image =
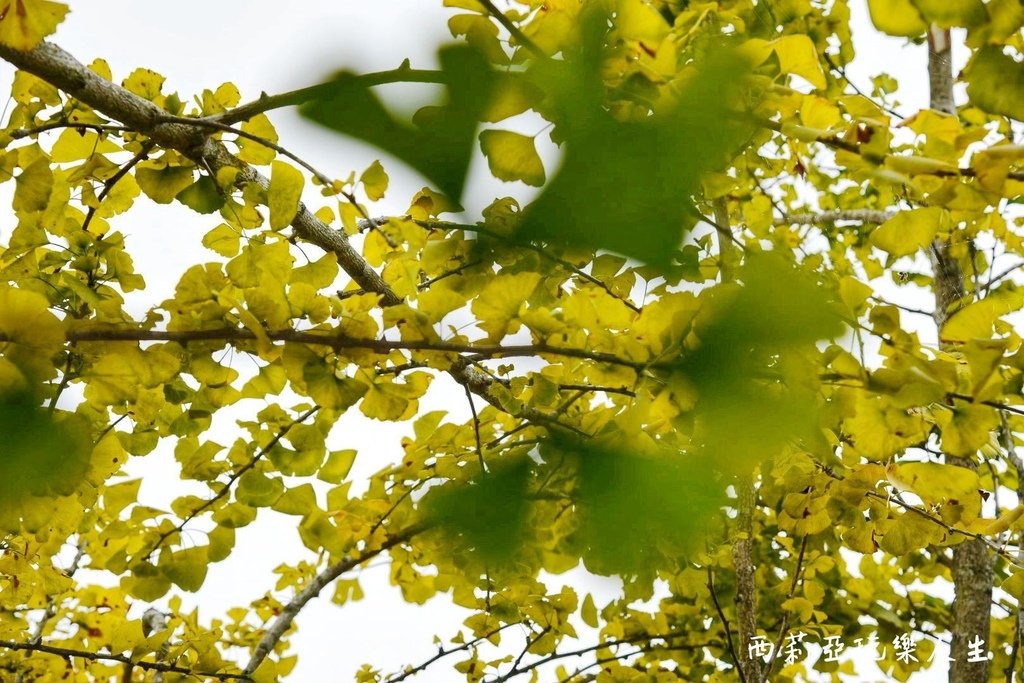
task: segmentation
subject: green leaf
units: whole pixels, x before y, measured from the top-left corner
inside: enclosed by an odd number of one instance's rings
[[[9,519],[12,514],[17,515],[18,505],[29,497],[48,497],[67,496],[73,494],[84,479],[90,465],[91,443],[87,427],[75,416],[66,414],[58,421],[40,407],[39,401],[24,392],[0,394],[0,433],[4,434],[3,456],[0,460],[0,518]]]
[[[344,449],[346,450],[331,451],[327,459],[321,467],[316,477],[329,483],[337,484],[343,481],[347,476],[353,464],[357,454],[357,451],[353,449]]]
[[[498,179],[506,181],[521,181],[529,185],[540,187],[545,183],[544,167],[536,148],[534,138],[510,131],[496,130],[487,130],[480,133],[480,143],[492,174]]]
[[[1024,65],[1006,54],[998,47],[984,47],[976,52],[965,71],[964,77],[967,82],[967,93],[971,103],[992,114],[1003,115],[1019,120],[1024,120]]]
[[[280,230],[288,226],[294,218],[298,210],[304,183],[304,177],[300,172],[289,164],[279,161],[273,161],[272,166],[271,177],[267,193],[270,227],[275,230]]]
[[[255,507],[263,507],[272,505],[282,495],[284,488],[282,480],[278,477],[269,477],[262,473],[255,470],[248,470],[239,478],[236,496],[239,502]]]
[[[516,462],[479,475],[468,482],[451,482],[430,489],[423,497],[421,508],[429,521],[436,524],[456,552],[465,553],[484,564],[508,562],[517,553],[525,535],[529,504],[526,487],[530,477],[530,461],[522,458]]]
[[[315,98],[299,107],[302,115],[338,132],[360,139],[397,157],[437,184],[438,189],[458,201],[461,197],[478,122],[489,101],[493,74],[484,57],[469,46],[449,46],[440,50],[439,59],[448,95],[445,105],[420,111],[413,126],[395,118],[359,78],[349,73],[341,73],[320,88]]]
[[[48,203],[53,183],[53,174],[48,161],[45,157],[39,157],[20,173],[15,179],[16,187],[12,207],[16,211],[41,211],[45,209]]]
[[[196,212],[203,214],[208,214],[219,210],[225,204],[225,198],[212,178],[204,175],[193,184],[183,190],[177,195],[176,199]]]
[[[619,121],[604,107],[604,86],[597,68],[601,62],[595,38],[599,37],[603,18],[594,14],[585,26],[588,37],[582,55],[570,61],[546,62],[534,68],[561,115],[555,132],[566,141],[562,166],[540,197],[525,209],[525,216],[516,237],[521,239],[616,251],[663,267],[670,264],[681,245],[684,229],[695,224],[697,214],[690,196],[699,190],[702,174],[725,165],[751,132],[746,125],[737,123],[731,107],[749,68],[739,56],[728,52],[711,52],[685,82],[671,107],[640,120]]]
[[[207,572],[209,560],[206,546],[200,546],[171,552],[166,550],[160,553],[159,562],[159,567],[161,571],[170,581],[184,590],[191,592],[196,592],[203,586]]]
[[[316,494],[311,484],[307,483],[288,488],[278,500],[273,503],[273,509],[284,514],[304,516],[316,509]]]

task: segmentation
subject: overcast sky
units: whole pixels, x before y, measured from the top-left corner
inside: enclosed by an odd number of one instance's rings
[[[173,4],[117,0],[71,3],[72,12],[52,40],[86,63],[99,56],[109,61],[117,81],[141,65],[168,77],[164,92],[177,91],[183,99],[227,81],[235,83],[245,100],[318,82],[338,68],[369,71],[396,67],[407,56],[414,67],[432,68],[437,46],[450,39],[445,22],[452,12],[438,0],[317,0],[285,3],[277,0],[179,0]],[[415,663],[436,651],[431,635],[451,637],[466,614],[437,598],[424,608],[406,605],[388,583],[388,568],[378,561],[362,574],[366,600],[337,608],[329,603],[330,590],[307,607],[298,619],[299,633],[291,640],[300,662],[293,681],[321,680],[326,671],[336,680],[351,680],[350,672],[366,661],[391,672],[403,663]],[[141,196],[133,210],[112,224],[127,235],[129,250],[150,287],[129,300],[137,313],[171,296],[176,280],[188,265],[216,257],[200,245],[201,236],[220,222],[216,216],[200,216],[176,204],[158,207]],[[239,531],[239,551],[228,560],[212,567],[206,587],[189,601],[200,606],[203,619],[215,616],[228,606],[247,604],[274,585],[273,567],[309,556],[293,531],[297,519],[262,510],[256,524]],[[866,21],[860,1],[853,1],[859,62],[850,72],[863,89],[870,89],[869,75],[885,70],[901,79],[901,111],[908,115],[927,105],[925,49],[879,35]],[[289,110],[272,112],[283,145],[336,178],[361,171],[382,154],[303,122]],[[399,453],[399,438],[409,428],[384,425],[353,414],[332,439],[332,448],[359,448],[355,478],[382,468]],[[182,491],[175,483],[178,474],[169,448],[133,463],[131,472],[144,476],[143,496],[164,505]],[[527,187],[491,180],[478,155],[465,204],[471,216],[499,195],[530,196]],[[376,215],[403,213],[413,193],[425,184],[421,178],[384,159],[392,183],[387,198],[371,209]],[[449,408],[455,421],[469,415],[463,399],[448,401],[441,383],[423,404]],[[581,590],[607,596],[616,591],[616,581],[584,577],[578,572],[568,577]],[[229,445],[239,431],[224,419],[217,421],[218,441]],[[416,680],[450,681],[446,662]],[[12,215],[0,219],[0,240],[11,233]],[[9,83],[12,69],[0,63],[0,82]],[[546,159],[555,159],[553,148],[543,149]]]

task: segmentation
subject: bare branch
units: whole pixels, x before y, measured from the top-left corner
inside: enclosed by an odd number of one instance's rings
[[[303,607],[318,595],[327,586],[343,574],[361,565],[380,554],[411,539],[429,527],[421,524],[410,527],[391,536],[379,546],[354,557],[346,557],[326,568],[310,581],[308,585],[295,595],[291,601],[286,605],[259,642],[244,670],[245,675],[252,674],[276,646]]]
[[[797,224],[821,226],[833,225],[840,222],[846,222],[880,224],[895,216],[894,212],[888,211],[865,209],[849,209],[845,210],[826,211],[817,213],[786,213],[781,220],[777,221],[776,225],[786,225]]]

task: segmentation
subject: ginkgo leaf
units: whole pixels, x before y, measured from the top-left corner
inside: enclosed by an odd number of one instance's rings
[[[100,138],[98,134],[92,131],[69,129],[63,131],[53,146],[50,155],[52,162],[68,162],[86,159],[95,154],[107,154],[120,151],[121,148],[106,137]]]
[[[488,339],[492,342],[500,341],[507,333],[516,331],[519,325],[515,321],[524,303],[540,280],[540,274],[527,272],[514,274],[499,274],[488,282],[480,293],[473,301],[471,307],[479,321],[479,325],[488,333]]]
[[[615,22],[615,28],[618,33],[625,38],[644,42],[656,47],[669,34],[671,27],[662,14],[652,5],[642,0],[620,0],[616,3]]]
[[[913,492],[930,504],[935,504],[977,496],[980,488],[980,480],[977,473],[967,468],[943,463],[919,462],[905,462],[890,464],[886,469],[887,479],[901,490]]]
[[[185,189],[193,184],[194,174],[194,169],[178,166],[170,166],[165,162],[161,161],[141,162],[135,169],[135,178],[142,191],[154,201],[161,204],[166,204],[172,201]]]
[[[975,53],[967,67],[964,76],[967,83],[967,93],[971,103],[990,113],[1007,116],[1019,120],[1024,120],[1024,65],[1006,54],[998,47],[983,47]]]
[[[354,448],[330,452],[326,460],[320,468],[318,473],[317,478],[327,482],[337,484],[343,481],[347,476],[354,462],[357,452]]]
[[[813,41],[807,35],[789,35],[777,39],[771,43],[772,48],[778,59],[781,72],[799,75],[816,88],[823,89],[827,86],[823,68]]]
[[[52,34],[63,20],[68,10],[67,4],[45,0],[4,0],[0,5],[0,42],[20,51],[27,51],[33,48],[48,35]]]
[[[493,74],[484,57],[476,50],[467,46],[442,48],[439,57],[449,99],[443,106],[420,113],[415,127],[395,119],[366,86],[351,74],[343,73],[322,87],[315,98],[301,106],[300,111],[304,116],[337,131],[363,140],[393,154],[436,183],[441,191],[458,201],[461,197],[479,118],[489,101]]]
[[[879,546],[887,552],[900,556],[908,554],[925,547],[939,540],[942,527],[920,515],[911,512],[907,512],[900,515],[890,522],[879,540]]]
[[[538,199],[527,207],[517,238],[611,250],[663,266],[670,263],[680,248],[685,227],[695,224],[696,212],[689,196],[699,188],[701,175],[724,165],[747,138],[746,127],[731,116],[729,103],[740,88],[747,65],[741,57],[730,53],[711,53],[684,84],[669,109],[637,121],[617,121],[603,105],[604,86],[596,69],[601,60],[594,53],[570,62],[547,62],[537,65],[538,77],[562,113],[555,130],[566,143],[562,165]],[[595,49],[605,20],[594,10],[584,24],[585,50]]]
[[[176,195],[176,199],[198,213],[207,214],[217,211],[225,204],[225,198],[213,179],[204,175],[191,185],[187,187]]]
[[[998,413],[991,407],[973,404],[959,404],[950,409],[936,408],[933,412],[936,423],[940,428],[943,450],[951,455],[962,457],[970,457],[989,442],[990,435],[1000,424]]]
[[[1024,307],[1024,299],[1016,292],[1011,292],[1006,296],[992,295],[979,301],[975,301],[954,312],[942,328],[941,335],[943,340],[967,342],[973,339],[985,339],[991,336],[993,327],[1002,316]]]
[[[16,211],[41,211],[47,207],[54,181],[54,176],[49,164],[44,157],[40,157],[23,170],[15,179],[16,187],[12,204],[12,208]]]
[[[255,507],[264,507],[272,505],[284,492],[284,484],[280,477],[270,477],[261,472],[254,470],[248,470],[239,479],[236,494],[238,502]]]
[[[915,37],[924,33],[927,29],[927,23],[921,15],[913,0],[867,0],[871,18],[876,28],[885,33],[896,36]]]
[[[241,235],[239,230],[228,225],[222,223],[206,234],[202,240],[202,244],[208,248],[225,257],[233,257],[238,253],[240,245]]]
[[[536,148],[534,138],[514,132],[501,130],[487,130],[480,133],[480,143],[492,174],[499,179],[507,181],[521,181],[529,185],[540,187],[545,181],[544,167]]]
[[[928,246],[940,231],[948,229],[950,221],[948,211],[938,207],[927,207],[908,211],[901,211],[871,232],[870,239],[872,244],[896,257],[910,255]]]
[[[375,161],[361,174],[360,179],[368,198],[372,201],[376,201],[383,198],[387,189],[389,180],[388,176],[379,161]]]
[[[270,164],[276,156],[276,151],[266,145],[247,137],[239,137],[238,142],[239,147],[238,158],[245,162],[260,165]],[[242,124],[241,129],[249,134],[275,144],[279,141],[278,134],[266,114],[259,113]]]
[[[304,177],[299,171],[289,164],[281,161],[273,161],[271,175],[267,196],[270,227],[275,230],[280,230],[288,226],[294,218],[298,210],[304,183]]]
[[[981,24],[988,20],[985,4],[980,0],[912,0],[924,19],[941,27],[947,28],[956,26],[961,27],[969,27]]]
[[[18,289],[5,285],[0,285],[0,338],[0,355],[33,379],[46,380],[56,373],[52,359],[64,343],[64,330],[62,324],[49,309],[49,302],[41,294],[25,289]]]
[[[173,583],[186,591],[195,592],[201,588],[205,580],[208,568],[207,548],[201,546],[170,552],[161,552],[158,566],[161,572]]]

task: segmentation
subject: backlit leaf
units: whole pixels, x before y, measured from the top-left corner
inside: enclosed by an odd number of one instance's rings
[[[487,159],[492,174],[499,179],[507,181],[521,181],[529,185],[541,187],[545,180],[544,166],[536,149],[534,138],[510,131],[496,130],[485,130],[480,135],[481,148]]]
[[[275,160],[272,165],[271,179],[267,193],[267,199],[270,216],[269,220],[271,228],[277,230],[287,227],[294,218],[298,210],[304,183],[304,178],[301,173],[288,163]]]

